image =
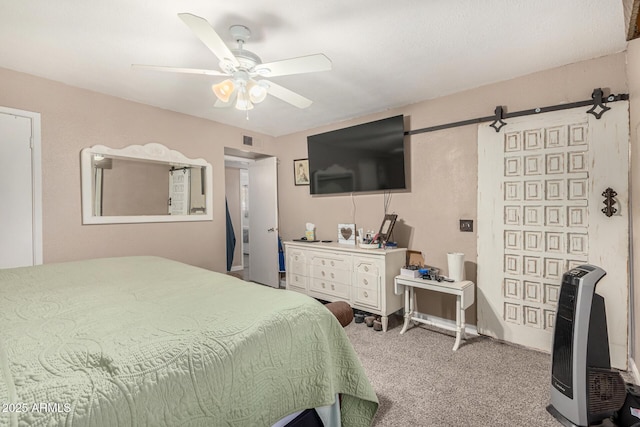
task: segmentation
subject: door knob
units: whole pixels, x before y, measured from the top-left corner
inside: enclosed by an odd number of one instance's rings
[[[271,227],[273,228],[270,228],[266,231],[270,232],[274,232],[275,230],[275,228]]]

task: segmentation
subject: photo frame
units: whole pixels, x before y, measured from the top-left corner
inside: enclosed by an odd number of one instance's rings
[[[346,244],[355,245],[356,241],[356,228],[355,224],[338,224],[338,243],[342,244]]]
[[[378,234],[378,238],[379,242],[385,244],[389,239],[392,233],[398,214],[386,214],[381,225],[380,230]]]
[[[294,168],[294,183],[296,186],[305,185],[310,185],[309,174],[309,166],[308,159],[295,159],[293,164]]]

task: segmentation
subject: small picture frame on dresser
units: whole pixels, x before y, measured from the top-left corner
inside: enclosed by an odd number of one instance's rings
[[[356,241],[356,231],[355,224],[338,224],[338,243],[342,244],[346,244],[355,245]]]

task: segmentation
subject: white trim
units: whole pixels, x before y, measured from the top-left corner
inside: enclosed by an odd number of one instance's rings
[[[425,324],[432,326],[438,327],[438,328],[451,331],[456,332],[456,321],[454,320],[442,318],[437,316],[429,315],[414,311],[412,315],[414,317],[420,318]],[[468,334],[478,336],[477,328],[473,325],[467,324],[465,326],[465,332]]]
[[[235,265],[237,266],[232,266],[230,271],[241,271],[245,268],[241,265]]]
[[[38,265],[43,263],[42,208],[42,167],[41,144],[41,117],[40,113],[0,106],[0,113],[4,113],[31,119],[31,140],[32,150],[31,154],[32,164],[32,191],[33,213],[33,264]]]
[[[640,373],[636,364],[635,363],[634,359],[630,357],[629,360],[629,372],[632,374],[633,378],[635,384],[640,384]]]

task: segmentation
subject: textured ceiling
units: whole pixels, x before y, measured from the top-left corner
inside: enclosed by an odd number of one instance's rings
[[[422,101],[546,69],[622,51],[627,45],[622,0],[396,0],[392,1],[370,0],[276,0],[272,1],[152,0],[5,0],[0,3],[0,66],[76,86],[270,135],[278,136]],[[235,109],[214,108],[215,97],[210,88],[220,77],[132,70],[131,63],[209,69],[218,69],[218,60],[176,15],[184,11],[206,18],[230,47],[236,47],[227,30],[231,24],[248,25],[254,34],[244,47],[260,56],[266,62],[318,53],[328,55],[334,67],[331,71],[271,78],[274,82],[313,100],[311,107],[301,110],[270,96],[247,115]]]

